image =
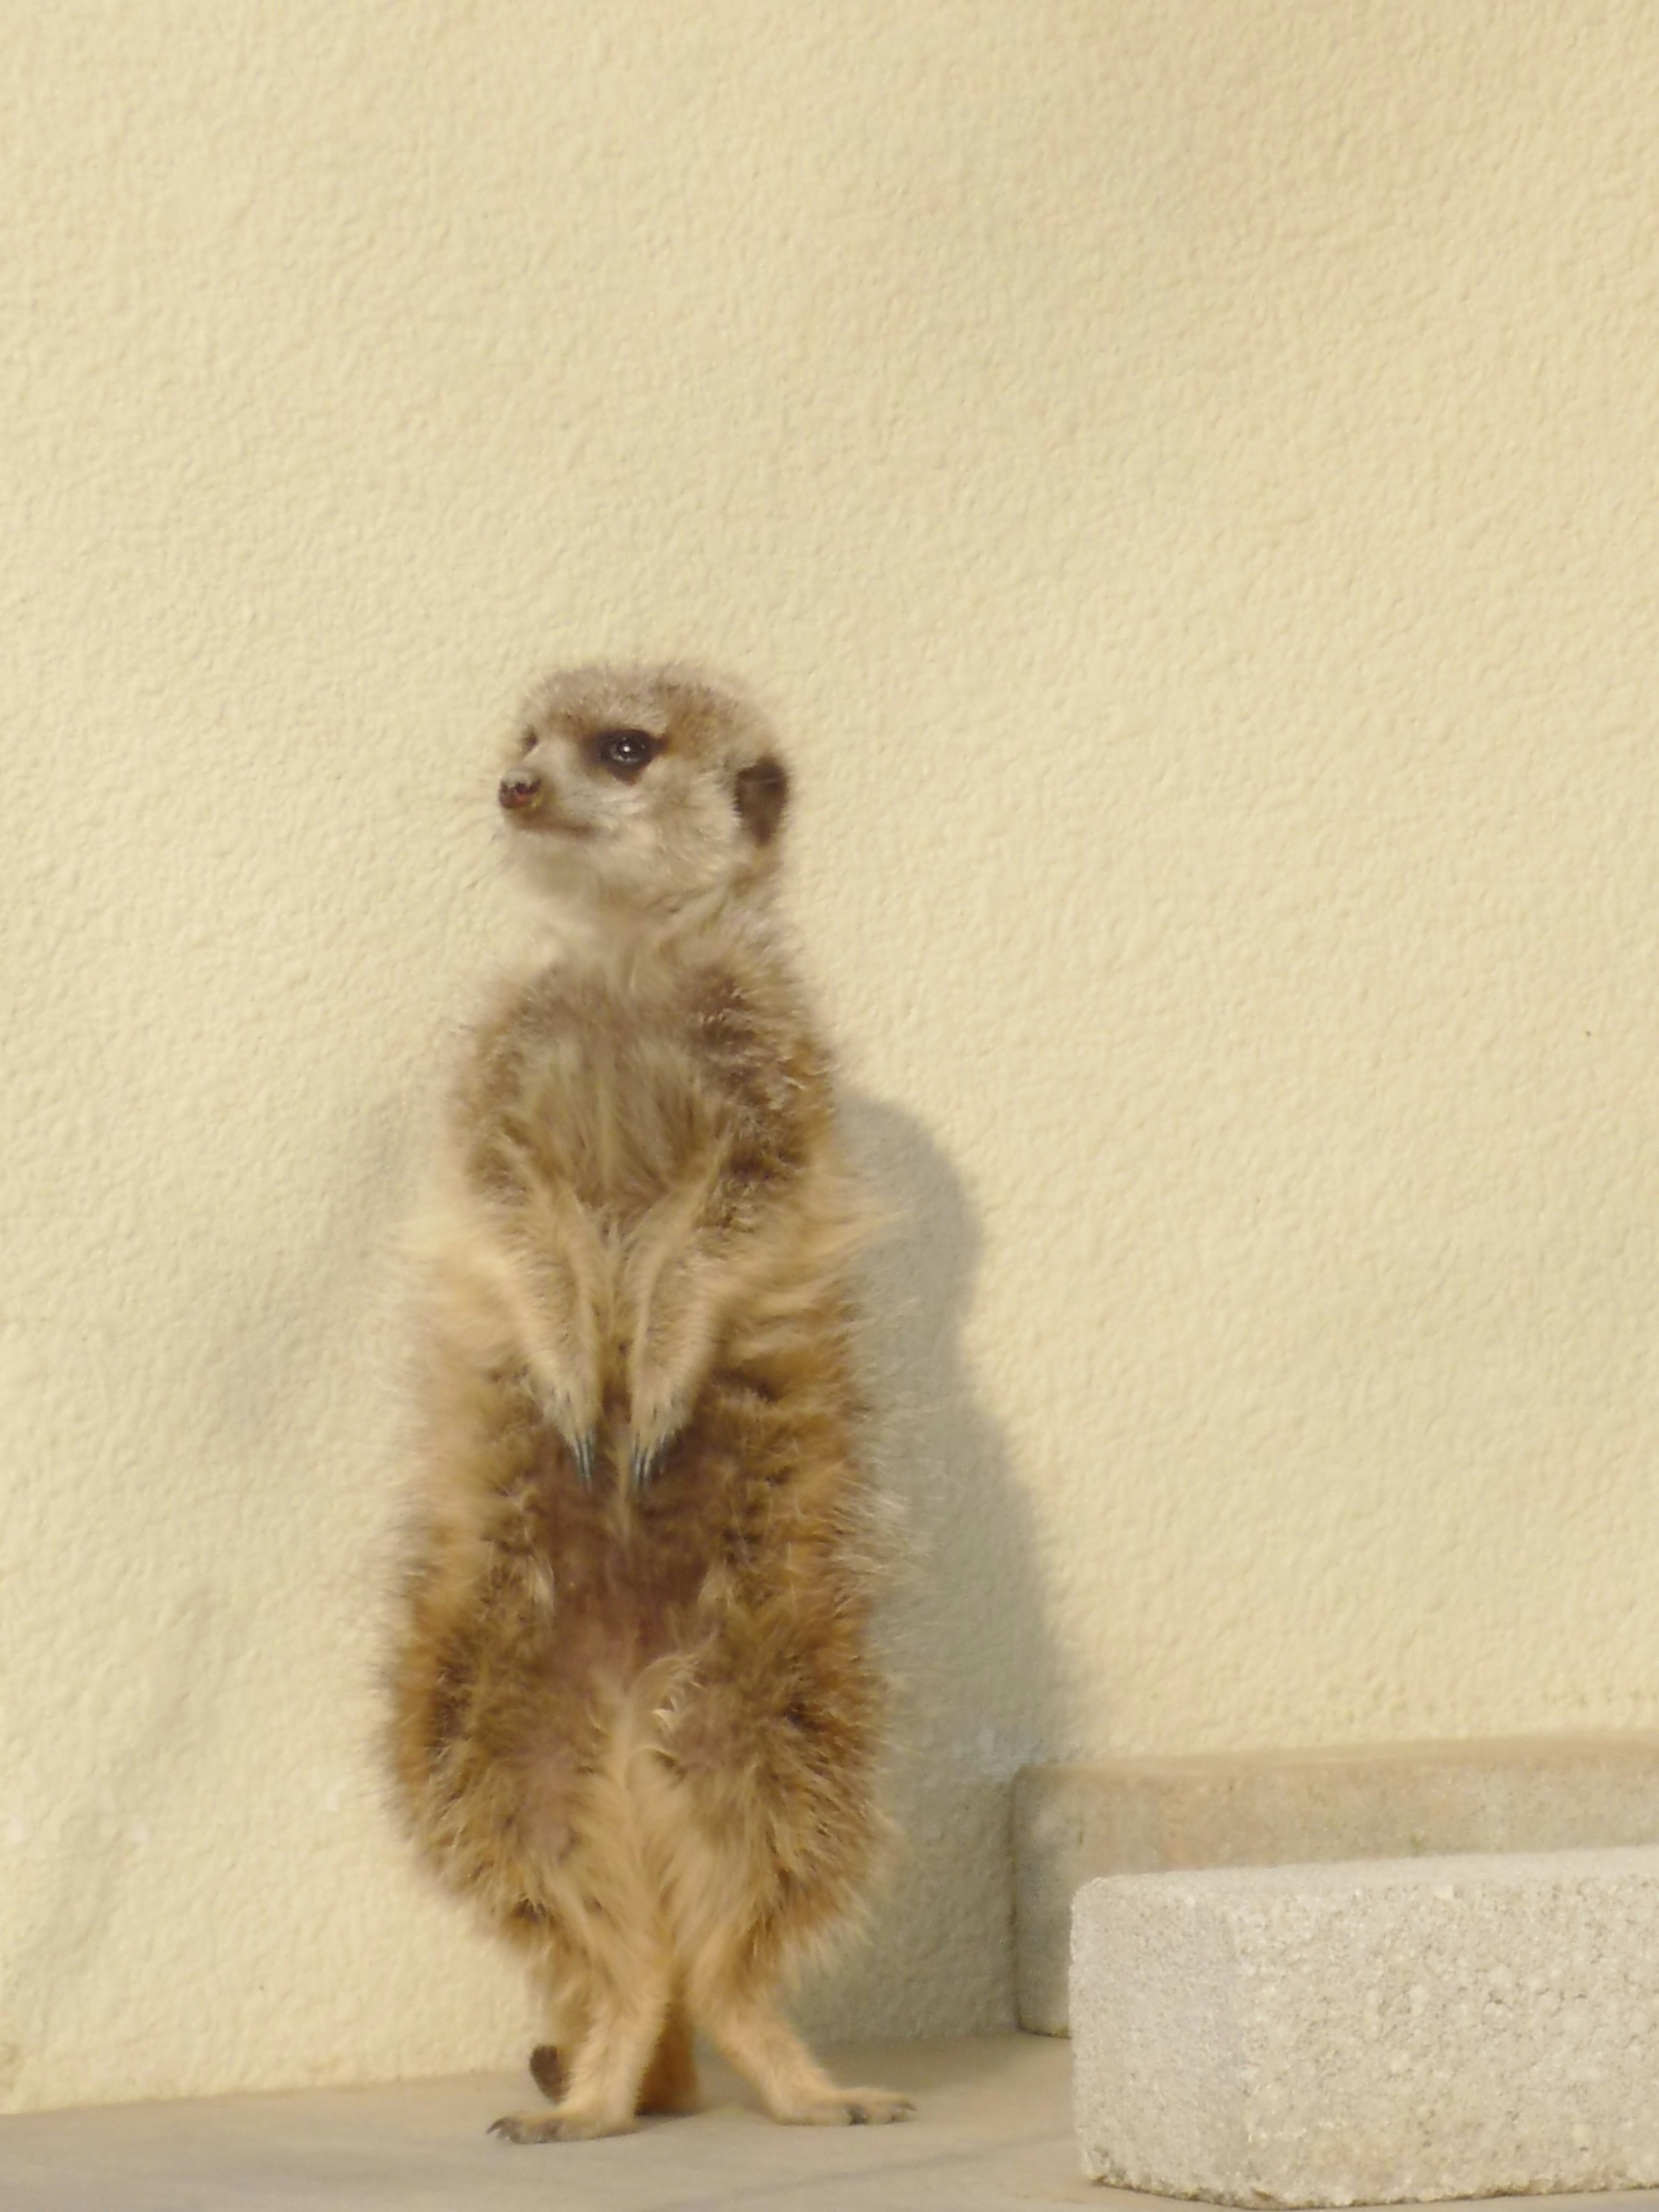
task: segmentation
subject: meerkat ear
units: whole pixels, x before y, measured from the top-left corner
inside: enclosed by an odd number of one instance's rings
[[[775,834],[786,807],[789,791],[789,776],[781,761],[769,754],[739,770],[734,780],[734,799],[738,813],[757,845],[766,846]]]

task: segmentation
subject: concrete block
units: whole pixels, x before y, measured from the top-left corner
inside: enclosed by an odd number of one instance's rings
[[[1019,2023],[1035,2033],[1066,2032],[1066,1966],[1072,1899],[1084,1882],[1103,1875],[1202,1867],[1310,1863],[1462,1852],[1565,1850],[1659,1843],[1659,1737],[1630,1735],[1453,1742],[1027,1767],[1015,1782],[1014,1843]]]
[[[1087,2173],[1117,2186],[1243,2205],[1329,2206],[1659,2185],[1659,1848],[1458,1857],[1123,1876],[1089,1883],[1076,1902],[1072,1972],[1075,2118]]]

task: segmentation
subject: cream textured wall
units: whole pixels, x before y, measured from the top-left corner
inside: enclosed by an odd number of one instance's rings
[[[368,1775],[374,1574],[394,1473],[385,1281],[422,1085],[495,932],[484,748],[522,678],[571,653],[689,649],[747,671],[781,708],[801,773],[793,901],[857,1097],[860,1138],[912,1214],[881,1275],[901,1408],[893,1462],[932,1559],[901,1626],[914,1677],[909,1863],[871,1948],[811,2001],[819,2027],[965,2027],[1008,2018],[1004,1785],[1023,1756],[1659,1723],[1656,570],[1659,550],[1659,20],[1646,0],[1397,0],[1395,5],[523,0],[62,0],[12,12],[0,85],[5,171],[3,939],[0,1872],[0,2084],[20,2106],[438,2069],[511,2058],[530,2031],[515,1977],[406,1871]]]

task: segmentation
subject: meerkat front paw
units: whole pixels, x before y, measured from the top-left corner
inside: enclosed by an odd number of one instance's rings
[[[636,1491],[642,1490],[648,1485],[671,1439],[665,1436],[651,1443],[635,1435],[630,1444],[629,1459],[630,1486]]]
[[[667,1449],[684,1425],[688,1411],[685,1395],[636,1362],[630,1379],[629,1471],[632,1487],[641,1490],[655,1474]]]
[[[592,1486],[597,1448],[596,1429],[590,1425],[575,1431],[548,1413],[549,1425],[556,1430],[568,1455],[579,1479],[584,1487]]]
[[[543,1420],[559,1436],[583,1485],[592,1483],[597,1446],[597,1391],[580,1385],[574,1386],[550,1374],[545,1366],[538,1364],[530,1368],[530,1379]]]

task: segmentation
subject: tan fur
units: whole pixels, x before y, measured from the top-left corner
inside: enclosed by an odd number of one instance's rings
[[[392,1674],[392,1764],[411,1832],[428,1860],[525,1954],[545,1996],[552,2040],[532,2062],[555,2109],[497,2123],[514,2142],[619,2132],[638,2112],[694,2106],[693,2022],[720,2045],[780,2120],[826,2123],[899,2118],[909,2107],[892,2094],[836,2087],[782,2020],[773,1993],[782,1972],[855,1908],[881,1832],[872,1790],[884,1695],[866,1643],[879,1553],[875,1507],[863,1467],[847,1275],[863,1211],[837,1148],[829,1067],[781,945],[770,897],[787,779],[754,707],[693,670],[581,669],[550,679],[532,698],[502,782],[511,848],[556,920],[556,948],[499,987],[472,1035],[453,1090],[421,1238],[420,1476]]]

